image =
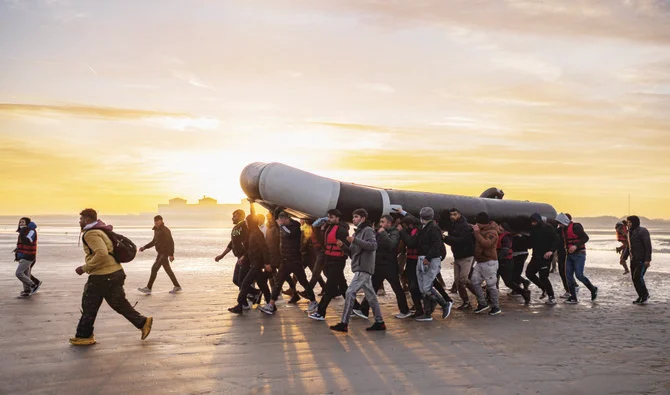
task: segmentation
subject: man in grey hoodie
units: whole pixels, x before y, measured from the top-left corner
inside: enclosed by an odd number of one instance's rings
[[[374,231],[367,221],[368,213],[365,209],[358,209],[353,212],[353,224],[357,227],[353,235],[347,238],[348,245],[339,240],[337,242],[338,246],[351,257],[351,268],[354,276],[346,292],[346,298],[341,322],[330,327],[333,331],[348,332],[348,322],[353,311],[357,293],[360,289],[364,290],[365,296],[371,307],[375,318],[375,323],[366,331],[386,330],[381,311],[371,279],[375,269],[377,242]]]

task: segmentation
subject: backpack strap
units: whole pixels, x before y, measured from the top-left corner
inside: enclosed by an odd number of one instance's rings
[[[85,239],[85,235],[90,231],[90,229],[83,232],[82,237],[82,241],[85,246],[90,250],[91,250],[90,246],[88,244]],[[108,232],[102,229],[99,229],[105,233],[110,238],[110,242],[111,240],[113,245],[114,245],[114,241],[112,240],[111,236],[109,236]],[[108,254],[114,256],[113,251],[112,252],[108,252]]]

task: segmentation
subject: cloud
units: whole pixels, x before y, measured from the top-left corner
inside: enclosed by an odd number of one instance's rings
[[[387,84],[383,83],[363,83],[358,85],[358,87],[362,89],[380,93],[389,94],[393,93],[396,91],[394,88]]]
[[[185,71],[175,70],[170,70],[173,76],[178,79],[183,81],[195,87],[211,90],[215,90],[215,88],[202,82],[196,75]]]
[[[220,122],[217,118],[211,117],[199,117],[195,118],[191,117],[149,117],[142,119],[147,123],[159,126],[168,129],[180,131],[191,130],[195,129],[207,131],[208,130],[217,130]]]

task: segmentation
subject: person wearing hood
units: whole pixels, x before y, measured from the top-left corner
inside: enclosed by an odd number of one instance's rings
[[[590,240],[581,224],[573,222],[566,214],[560,213],[556,218],[562,233],[566,251],[566,274],[569,290],[571,296],[567,299],[565,303],[572,304],[578,303],[575,277],[587,287],[591,293],[591,301],[596,300],[598,293],[598,287],[594,286],[584,274],[585,263],[586,259],[586,243]]]
[[[404,319],[411,316],[405,293],[400,282],[400,277],[398,261],[398,245],[400,241],[400,233],[394,226],[394,219],[389,215],[384,215],[381,219],[376,234],[377,248],[375,258],[375,268],[372,278],[372,284],[375,292],[380,290],[384,281],[386,281],[391,285],[392,289],[395,294],[398,307],[400,312],[394,316],[399,319]],[[366,298],[361,304],[361,310],[358,311],[354,310],[354,314],[356,314],[367,320],[370,306]]]
[[[418,231],[418,248],[419,256],[417,262],[417,279],[423,302],[423,315],[417,315],[414,319],[421,322],[432,321],[432,313],[436,305],[440,305],[442,309],[442,319],[447,318],[450,314],[454,302],[447,296],[446,298],[434,288],[434,283],[438,274],[441,269],[442,254],[446,251],[442,237],[442,232],[434,220],[434,210],[430,207],[423,207],[420,211],[419,215],[421,223],[421,227]]]
[[[40,287],[42,282],[32,275],[32,268],[36,261],[38,243],[37,226],[29,217],[24,217],[20,219],[17,230],[18,236],[16,249],[14,250],[15,260],[18,264],[15,274],[18,279],[23,283],[23,290],[19,296],[22,297],[28,297],[37,292]]]
[[[237,303],[234,307],[228,308],[228,311],[235,314],[242,315],[244,310],[244,306],[247,305],[247,295],[251,293],[252,284],[255,282],[258,286],[267,304],[271,299],[271,294],[268,285],[268,277],[272,272],[272,268],[270,264],[270,253],[269,249],[259,225],[259,220],[264,220],[264,216],[259,219],[256,215],[248,215],[245,219],[249,232],[246,256],[249,262],[249,270],[242,281],[237,299]]]
[[[339,248],[351,257],[351,268],[354,276],[345,293],[346,297],[341,320],[338,324],[329,327],[333,331],[348,332],[348,323],[355,306],[357,292],[362,289],[372,309],[375,319],[374,325],[365,329],[369,331],[382,331],[386,330],[377,296],[372,284],[372,276],[375,271],[376,250],[378,246],[374,231],[368,222],[368,212],[364,209],[360,208],[353,211],[353,224],[357,227],[353,236],[347,237],[347,244],[338,239],[337,244]]]
[[[648,303],[649,293],[644,280],[644,276],[651,263],[652,257],[652,246],[649,231],[645,228],[640,226],[640,218],[634,215],[628,217],[629,231],[630,265],[630,269],[633,281],[638,297],[633,303],[643,305]]]
[[[530,246],[532,250],[532,257],[526,269],[526,277],[545,293],[549,296],[546,304],[554,305],[556,302],[553,288],[549,278],[549,273],[553,255],[556,249],[557,239],[557,233],[549,224],[545,223],[542,217],[539,213],[534,213],[531,217],[530,242]]]
[[[469,300],[467,289],[472,289],[471,283],[469,278],[475,259],[474,260],[475,241],[473,229],[457,208],[452,208],[449,212],[450,223],[447,225],[448,235],[443,237],[444,243],[450,246],[454,257],[454,278],[459,295],[462,300],[462,305],[456,310],[470,310],[471,306]]]
[[[151,229],[155,232],[152,241],[139,249],[139,252],[155,247],[157,254],[156,260],[151,269],[150,277],[146,287],[137,289],[141,292],[150,295],[152,291],[152,287],[159,271],[162,266],[173,284],[173,289],[168,293],[175,294],[181,291],[182,289],[174,273],[171,268],[170,263],[174,261],[174,241],[172,237],[170,229],[165,225],[162,216],[156,215],[154,218],[154,227]]]
[[[473,311],[478,314],[484,312],[490,309],[489,315],[496,315],[502,312],[499,305],[499,301],[497,283],[497,274],[499,265],[497,251],[497,246],[499,237],[498,228],[498,224],[490,220],[488,214],[484,212],[480,212],[476,217],[476,223],[473,227],[475,242],[474,256],[476,264],[474,266],[472,276],[472,284],[477,296],[478,302],[478,307]],[[485,291],[482,286],[482,282],[486,282],[487,289],[491,302],[492,306],[488,305]]]
[[[531,299],[529,290],[523,289],[518,281],[518,276],[515,275],[515,270],[513,258],[513,247],[514,237],[511,228],[507,223],[500,224],[499,237],[497,243],[497,248],[499,267],[499,274],[502,278],[506,286],[512,290],[516,294],[523,296],[525,304],[528,305]]]
[[[620,265],[624,267],[624,275],[628,274],[629,270],[627,265],[627,261],[629,257],[628,233],[627,221],[620,221],[616,223],[615,228],[616,235],[617,241],[622,244],[616,248],[616,252],[620,254]]]
[[[137,328],[141,331],[141,339],[144,340],[150,333],[154,317],[146,317],[137,312],[125,297],[124,284],[126,276],[122,266],[116,260],[112,254],[114,250],[112,241],[106,233],[112,231],[113,227],[98,219],[96,211],[90,208],[81,211],[79,223],[83,233],[82,238],[85,255],[85,264],[76,268],[75,271],[79,276],[86,272],[89,276],[83,292],[81,309],[82,315],[77,326],[76,335],[68,341],[73,345],[90,345],[95,344],[94,331],[94,325],[98,312],[103,300],[105,300],[113,310],[122,315]]]

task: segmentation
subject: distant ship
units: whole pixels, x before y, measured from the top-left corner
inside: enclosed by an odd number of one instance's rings
[[[217,200],[210,197],[204,196],[195,204],[188,204],[187,200],[182,198],[176,197],[169,200],[168,204],[158,204],[158,213],[165,217],[166,221],[171,220],[229,220],[232,216],[233,211],[240,209],[247,211],[249,205],[246,199],[241,200],[240,204],[219,204]]]

